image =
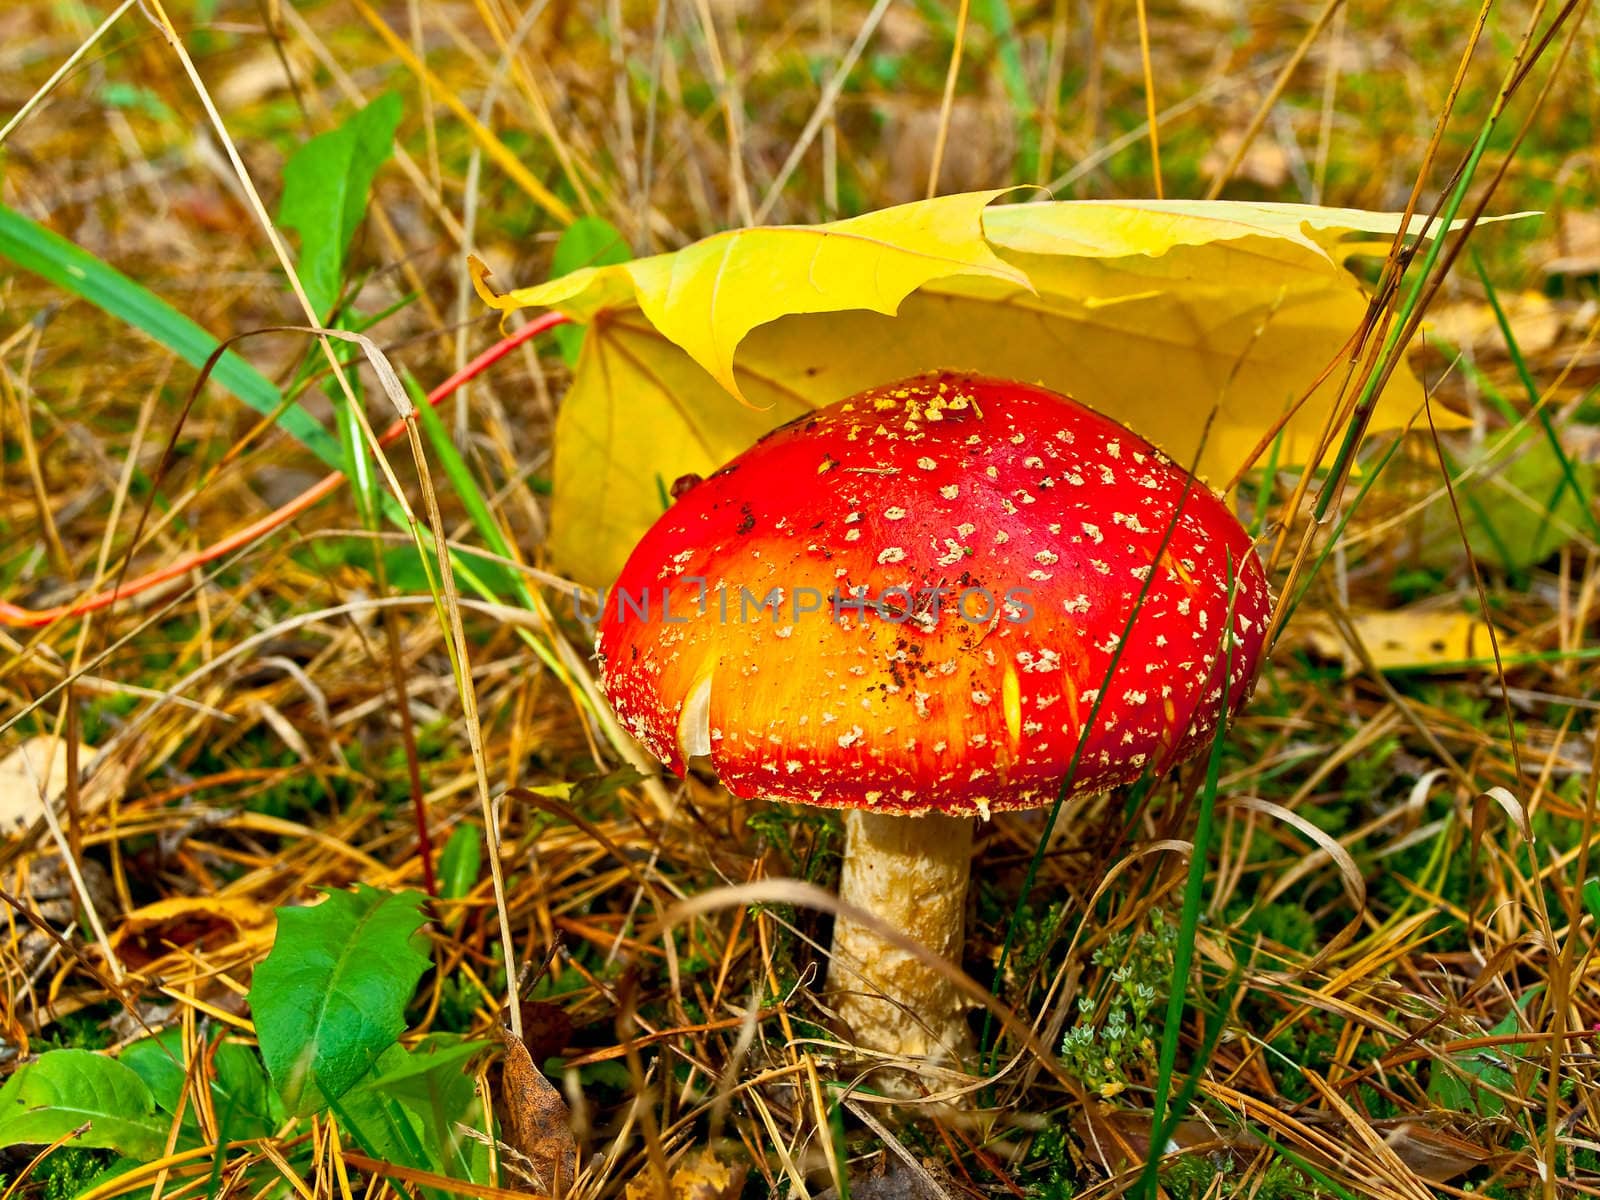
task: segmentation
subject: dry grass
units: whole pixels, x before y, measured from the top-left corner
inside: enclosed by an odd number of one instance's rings
[[[372,552],[410,539],[366,533],[346,493],[235,555],[109,612],[0,632],[0,751],[47,732],[93,748],[54,829],[41,822],[5,842],[0,1071],[51,1045],[119,1046],[159,1027],[251,1033],[243,994],[272,937],[264,911],[352,883],[423,888],[406,743],[413,740],[432,845],[483,822],[489,792],[517,970],[544,965],[519,1016],[571,1103],[587,1196],[647,1194],[692,1150],[748,1172],[745,1195],[818,1195],[841,1182],[960,1195],[1111,1196],[1134,1190],[1148,1150],[1160,1003],[1143,1029],[1130,987],[1164,989],[1201,766],[1138,797],[1079,804],[1041,865],[1012,969],[990,978],[1040,827],[1027,815],[985,825],[966,966],[1006,1012],[996,1075],[921,1079],[965,1103],[891,1103],[858,1086],[868,1065],[834,1034],[818,992],[831,916],[810,891],[716,889],[795,878],[831,888],[841,839],[832,818],[736,801],[701,779],[647,789],[627,769],[582,685],[588,647],[559,590],[546,591],[553,621],[464,602],[444,621],[398,551],[376,579]],[[667,249],[748,218],[801,222],[1008,180],[1054,184],[1060,197],[1216,193],[1386,209],[1406,206],[1473,16],[1460,6],[1030,5],[973,5],[508,3],[283,5],[267,0],[169,9],[228,139],[144,5],[128,9],[4,141],[0,199],[128,273],[218,335],[304,322],[246,181],[271,209],[286,153],[363,96],[404,94],[403,153],[382,173],[355,257],[363,312],[395,311],[369,331],[391,360],[430,387],[497,338],[465,276],[469,250],[519,282],[542,278],[565,214],[604,214],[640,251]],[[1441,614],[1479,608],[1473,568],[1457,544],[1423,554],[1421,502],[1448,514],[1425,429],[1360,507],[1287,631],[1224,760],[1180,1073],[1199,1085],[1163,1179],[1169,1196],[1581,1195],[1600,1190],[1593,912],[1583,899],[1596,813],[1596,545],[1584,526],[1532,567],[1476,566],[1511,658],[1506,670],[1378,672],[1360,615],[1415,600]],[[132,574],[210,544],[315,483],[317,464],[213,387],[199,396],[158,473],[195,372],[118,322],[23,271],[0,276],[0,597],[45,608],[116,578],[138,529]],[[1548,213],[1482,242],[1526,366],[1575,461],[1595,459],[1595,115],[1600,44],[1591,18],[1509,158],[1509,137],[1491,144],[1482,174],[1505,170],[1493,208]],[[550,423],[566,372],[547,346],[508,357],[445,407],[468,463],[518,554],[540,566]],[[507,1003],[500,920],[488,871],[458,899],[438,901],[413,1029],[489,1033]],[[1459,459],[1505,420],[1486,395],[1522,396],[1519,367],[1463,262],[1437,302],[1469,357],[1417,356],[1436,397],[1480,419],[1444,448]],[[222,1152],[221,1195],[255,1195],[274,1171],[316,1196],[416,1191],[335,1139],[322,1119]],[[105,12],[22,2],[0,11],[0,113],[20,108],[84,43]],[[1475,134],[1528,15],[1495,13],[1420,193],[1426,209]],[[458,499],[401,451],[392,471],[425,525],[434,488],[449,538],[477,541]],[[327,368],[303,335],[268,334],[240,348],[271,379]],[[1290,473],[1244,490],[1287,530],[1280,583],[1309,517]],[[1493,462],[1463,488],[1499,512],[1540,508],[1493,481],[1519,483]],[[207,1193],[214,1155],[164,1163],[164,1197]],[[1318,653],[1299,625],[1321,621],[1355,644],[1347,670]],[[863,28],[870,35],[830,111],[818,102]],[[1076,1027],[1092,1031],[1096,1053],[1060,1052]],[[369,374],[373,425],[394,415]]]

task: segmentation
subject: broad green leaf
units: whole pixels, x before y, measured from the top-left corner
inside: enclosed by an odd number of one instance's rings
[[[209,1053],[213,1075],[210,1086],[213,1107],[232,1139],[245,1139],[269,1136],[283,1119],[282,1109],[271,1091],[262,1061],[250,1047],[224,1040]],[[198,1132],[194,1105],[180,1103],[191,1064],[184,1059],[182,1032],[174,1027],[128,1045],[118,1054],[118,1061],[138,1075],[148,1086],[159,1110],[170,1115],[182,1108],[185,1140],[192,1143],[194,1138],[186,1136]]]
[[[592,327],[557,421],[551,552],[565,571],[588,583],[609,584],[678,475],[708,473],[775,425],[867,387],[935,368],[962,369],[1044,383],[1124,422],[1218,485],[1230,480],[1280,418],[1309,393],[1276,442],[1280,466],[1301,464],[1312,454],[1335,403],[1346,341],[1366,316],[1367,297],[1344,261],[1354,252],[1372,252],[1401,227],[1398,215],[1287,205],[1148,201],[1021,204],[985,209],[998,193],[976,193],[903,206],[822,227],[748,230],[709,238],[674,254],[580,272],[492,300],[500,308],[544,304]],[[1402,369],[1377,401],[1372,430],[1401,427],[1423,399],[1415,378]],[[1312,386],[1331,363],[1329,381]]]
[[[57,234],[0,203],[0,255],[139,330],[195,368],[201,368],[219,343],[208,332],[149,290]],[[298,404],[283,409],[283,398],[276,387],[231,349],[222,355],[209,377],[259,413],[276,416],[277,424],[304,444],[327,466],[339,470],[341,461],[337,440]]]
[[[580,217],[565,229],[557,243],[552,259],[551,278],[559,278],[581,269],[621,264],[632,259],[631,249],[622,234],[608,221],[596,215],[586,215]],[[570,324],[557,327],[553,335],[569,367],[576,366],[580,354],[584,331],[582,326]]]
[[[178,1110],[185,1082],[186,1067],[183,1056],[183,1037],[181,1029],[171,1028],[127,1045],[117,1056],[117,1061],[134,1072],[148,1086],[156,1106],[170,1114]]]
[[[284,167],[284,188],[279,210],[279,222],[297,231],[301,240],[296,272],[319,318],[327,318],[339,294],[345,257],[367,206],[369,191],[377,170],[390,155],[401,115],[400,95],[386,92],[346,119],[340,126],[310,139],[295,151]]]
[[[414,1046],[393,1046],[381,1056],[370,1073],[358,1086],[391,1094],[408,1091],[418,1095],[425,1094],[442,1080],[471,1079],[464,1071],[471,1060],[482,1056],[494,1047],[494,1043],[457,1034],[436,1033],[423,1036]]]
[[[481,869],[482,857],[481,849],[482,833],[475,825],[460,824],[453,831],[440,857],[439,868],[441,896],[447,900],[457,900],[468,894],[477,880]]]
[[[246,1139],[270,1136],[286,1117],[281,1103],[271,1087],[263,1062],[257,1053],[246,1045],[226,1041],[215,1047],[212,1063],[214,1074],[211,1087],[213,1104],[220,1126],[228,1139]]]
[[[1483,1117],[1491,1117],[1503,1111],[1504,1101],[1495,1091],[1516,1094],[1515,1080],[1507,1066],[1518,1056],[1530,1053],[1531,1049],[1527,1043],[1508,1043],[1452,1055],[1457,1070],[1452,1070],[1442,1063],[1436,1063],[1431,1070],[1428,1087],[1428,1097],[1441,1107],[1452,1112],[1474,1112]],[[1491,1036],[1505,1036],[1517,1032],[1519,1026],[1517,1014],[1507,1015],[1489,1031]]]
[[[168,1128],[166,1120],[159,1115],[150,1089],[135,1071],[115,1060],[83,1049],[52,1050],[18,1069],[0,1090],[0,1146],[50,1143],[87,1124],[85,1132],[73,1140],[75,1145],[115,1150],[131,1157],[150,1160],[163,1154]]]
[[[1476,559],[1512,571],[1525,570],[1548,558],[1586,529],[1594,493],[1594,464],[1565,456],[1536,428],[1502,434],[1456,459],[1456,468],[1479,468],[1470,482],[1456,484],[1455,492],[1467,538]],[[1448,500],[1441,498],[1423,510],[1421,560],[1430,563],[1451,563],[1461,558],[1461,534]]]
[[[415,892],[389,893],[359,884],[354,892],[330,891],[322,904],[311,908],[280,908],[274,949],[257,968],[249,998],[261,1051],[274,1085],[291,1116],[319,1111],[354,1085],[404,1030],[404,1009],[429,961],[422,933],[422,897]]]
[[[469,1061],[486,1050],[488,1044],[451,1035],[431,1035],[411,1049],[393,1045],[381,1055],[368,1075],[334,1104],[336,1115],[365,1151],[375,1157],[462,1180],[488,1182],[487,1148],[466,1138],[459,1125],[480,1126],[481,1114],[474,1078],[465,1069]]]

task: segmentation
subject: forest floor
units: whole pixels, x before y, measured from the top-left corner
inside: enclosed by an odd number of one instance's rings
[[[159,1138],[144,1154],[97,1135],[0,1136],[0,1171],[30,1195],[496,1195],[531,1189],[510,1150],[491,1168],[486,1103],[537,1161],[539,1113],[575,1131],[579,1196],[1099,1196],[1162,1188],[1168,1198],[1600,1194],[1597,820],[1600,540],[1591,479],[1600,451],[1600,29],[1586,5],[1495,7],[1472,53],[1476,9],[1458,4],[1038,3],[462,0],[447,3],[29,0],[0,9],[0,469],[0,660],[0,1076],[66,1047],[132,1064]],[[305,280],[425,393],[504,336],[468,278],[469,252],[517,284],[546,279],[574,219],[642,256],[748,223],[813,223],[949,192],[1027,183],[1061,198],[1216,197],[1393,210],[1432,206],[1479,144],[1467,209],[1539,215],[1478,228],[1439,292],[1409,366],[1467,428],[1369,437],[1358,476],[1319,526],[1295,470],[1255,471],[1240,493],[1282,538],[1277,585],[1304,539],[1319,564],[1208,784],[1203,759],[1155,785],[1067,807],[1045,854],[1040,814],[999,814],[979,830],[963,966],[1016,1020],[973,1026],[992,1045],[960,1103],[878,1094],[821,995],[832,916],[802,903],[723,904],[665,922],[677,902],[765,878],[837,886],[842,828],[834,813],[733,799],[708,776],[647,782],[625,764],[596,709],[590,639],[546,554],[553,420],[572,368],[554,338],[532,340],[452,392],[418,462],[402,443],[388,454],[395,483],[424,517],[432,495],[451,541],[500,554],[488,601],[435,604],[441,583],[375,501],[387,481],[336,487],[287,522],[103,610],[28,618],[212,547],[313,488],[328,468],[238,396],[292,399],[333,433],[344,403],[283,269],[288,254],[319,265]],[[316,904],[327,888],[370,918],[398,895],[432,893],[357,969],[419,981],[391,1004],[407,1058],[379,1060],[379,1097],[287,1108],[264,1031],[277,910]],[[384,149],[347,195],[288,187],[298,151],[366,105]],[[266,329],[231,346],[245,366],[198,389],[194,346]],[[501,1053],[509,982],[501,932],[516,956],[524,1052]],[[376,430],[395,414],[370,370],[349,368]],[[1488,136],[1493,104],[1519,57],[1533,64]],[[1175,1065],[1159,1061],[1174,986],[1182,1001]],[[59,821],[40,815],[38,775],[60,799]],[[425,1048],[467,1085],[418,1066]],[[440,1113],[412,1109],[421,1078]]]

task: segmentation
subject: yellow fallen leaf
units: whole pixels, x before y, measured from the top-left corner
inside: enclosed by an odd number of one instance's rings
[[[1457,664],[1469,661],[1493,661],[1494,648],[1486,621],[1459,610],[1410,609],[1359,611],[1350,614],[1351,627],[1378,670],[1461,669]],[[1322,657],[1342,660],[1349,674],[1362,670],[1361,658],[1329,619],[1320,615],[1301,626],[1314,651]],[[1510,634],[1496,630],[1501,657],[1528,652],[1528,648]]]
[[[202,917],[223,920],[240,930],[264,928],[274,923],[274,914],[270,907],[244,896],[174,897],[155,902],[131,911],[123,919],[119,931],[137,933],[193,917]]]
[[[911,204],[824,226],[763,228],[718,235],[671,255],[582,271],[496,297],[474,264],[479,290],[496,307],[549,306],[591,326],[575,376],[557,419],[551,551],[561,567],[584,583],[608,584],[639,536],[661,512],[677,476],[707,473],[783,421],[876,384],[935,368],[963,369],[1034,382],[1066,392],[1135,429],[1218,484],[1229,478],[1342,349],[1366,312],[1366,297],[1343,263],[1354,251],[1371,252],[1401,227],[1398,215],[1289,205],[1155,201],[1039,203],[986,208],[999,193],[984,191]],[[1278,462],[1297,464],[1311,455],[1337,395],[1337,369],[1284,427]],[[1403,426],[1422,404],[1416,379],[1397,370],[1373,413],[1373,430]]]
[[[905,296],[933,280],[960,274],[986,274],[1026,289],[1027,278],[997,257],[984,237],[982,210],[1007,188],[907,204],[824,225],[763,227],[722,232],[674,253],[584,270],[499,298],[478,288],[490,303],[505,310],[533,306],[556,307],[580,320],[628,295],[622,280],[631,282],[632,298],[658,331],[688,352],[730,393],[741,395],[733,363],[738,346],[752,329],[784,316],[860,309],[893,315]]]
[[[625,1186],[624,1200],[730,1200],[740,1194],[747,1172],[745,1165],[724,1163],[711,1148],[703,1148],[686,1155],[670,1172],[667,1195],[663,1197],[656,1178],[649,1168]]]
[[[173,946],[188,954],[230,946],[241,952],[252,946],[264,951],[271,943],[274,929],[272,909],[246,897],[173,897],[144,906],[125,915],[111,939],[123,965],[140,969],[167,956]]]

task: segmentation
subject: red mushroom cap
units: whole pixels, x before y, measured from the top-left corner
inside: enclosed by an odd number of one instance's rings
[[[655,755],[681,774],[689,757],[705,754],[734,795],[895,812],[969,814],[1051,803],[1084,738],[1068,793],[1100,791],[1185,759],[1207,743],[1221,714],[1223,661],[1232,656],[1226,703],[1230,715],[1248,698],[1261,655],[1271,602],[1266,577],[1247,533],[1217,496],[1141,438],[1100,414],[1039,386],[940,372],[870,389],[776,429],[707,479],[688,486],[638,544],[604,603],[598,633],[602,685],[623,723]],[[1224,649],[1231,588],[1235,643]]]

